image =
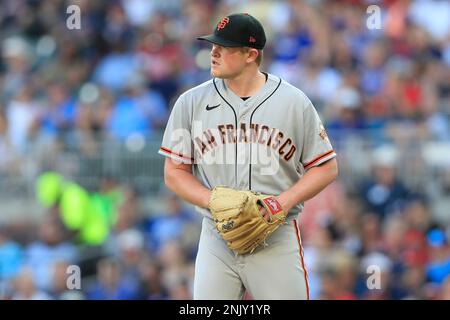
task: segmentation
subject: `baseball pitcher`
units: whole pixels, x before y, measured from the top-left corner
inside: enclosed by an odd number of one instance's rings
[[[274,75],[262,72],[260,68],[266,39],[264,30],[260,22],[249,14],[232,14],[218,21],[213,34],[197,38],[211,43],[211,71],[212,79],[182,94],[177,100],[169,118],[159,153],[166,156],[164,174],[166,186],[180,197],[193,204],[204,217],[195,268],[194,299],[242,299],[246,290],[254,299],[309,299],[308,278],[304,260],[297,215],[303,210],[303,203],[317,194],[335,179],[338,173],[336,155],[314,106],[303,92]]]

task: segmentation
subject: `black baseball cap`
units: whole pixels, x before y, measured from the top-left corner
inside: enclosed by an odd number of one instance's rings
[[[199,40],[203,40],[226,47],[250,47],[258,49],[263,49],[266,42],[266,36],[262,25],[256,18],[246,13],[239,13],[235,14],[232,14],[221,19],[216,26],[213,34],[208,35],[196,38]]]

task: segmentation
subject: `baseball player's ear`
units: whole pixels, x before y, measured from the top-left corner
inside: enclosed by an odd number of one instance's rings
[[[257,58],[259,54],[258,50],[253,48],[251,48],[248,53],[249,53],[249,59],[251,59],[251,61],[255,61]]]

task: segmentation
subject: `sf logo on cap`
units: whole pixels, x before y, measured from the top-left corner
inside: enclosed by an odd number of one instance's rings
[[[225,28],[225,26],[229,23],[230,19],[228,17],[224,17],[217,26],[217,30],[219,30]]]

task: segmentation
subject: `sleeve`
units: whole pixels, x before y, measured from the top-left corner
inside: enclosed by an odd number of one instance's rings
[[[304,135],[303,148],[301,156],[301,162],[305,170],[307,170],[315,166],[317,166],[337,156],[327,135],[326,131],[316,110],[309,99],[303,114],[303,121]]]
[[[193,148],[191,136],[191,126],[190,119],[191,119],[189,106],[184,101],[184,95],[179,97],[174,106],[169,117],[164,134],[162,144],[159,150],[159,154],[166,156],[183,163],[190,164],[194,162]]]

